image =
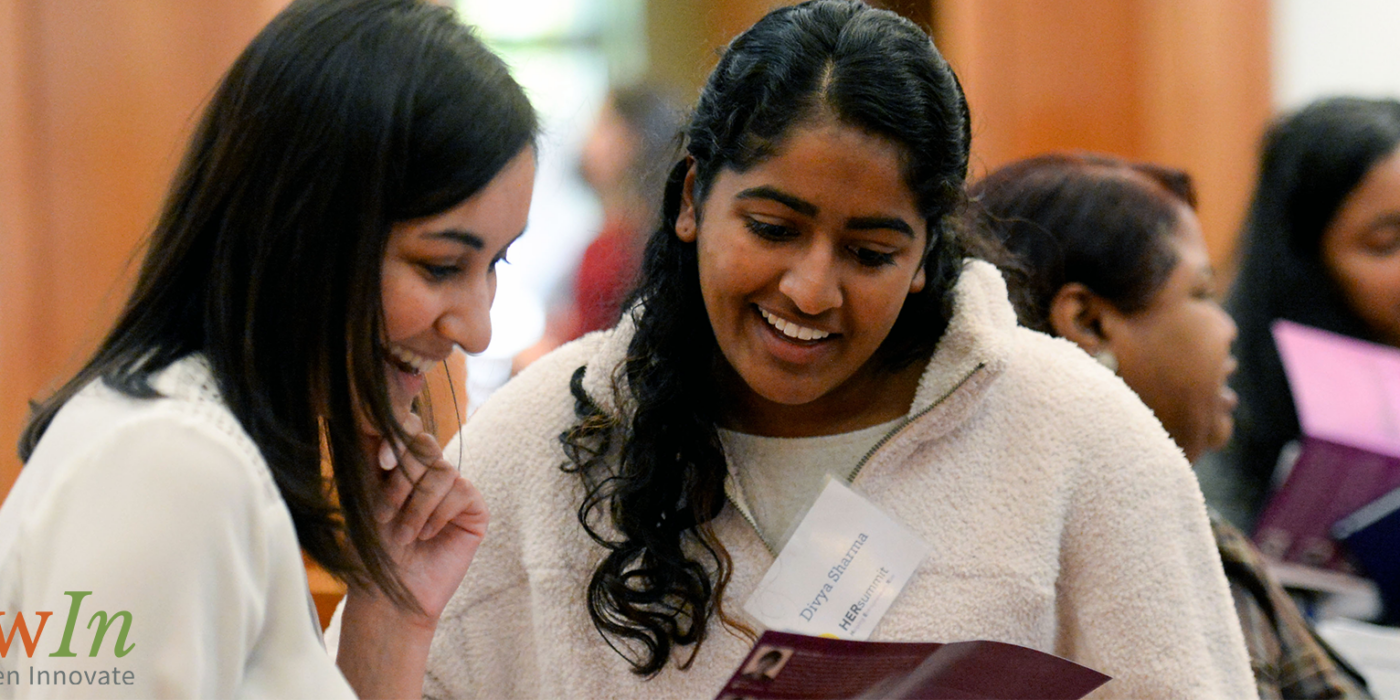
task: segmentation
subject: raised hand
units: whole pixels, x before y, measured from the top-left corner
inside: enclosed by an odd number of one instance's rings
[[[378,455],[380,472],[376,515],[386,547],[396,565],[399,576],[418,601],[430,621],[435,622],[462,579],[486,532],[489,514],[482,494],[444,459],[438,441],[424,430],[420,418],[410,414],[402,423],[412,437],[405,446],[392,439],[382,439]]]

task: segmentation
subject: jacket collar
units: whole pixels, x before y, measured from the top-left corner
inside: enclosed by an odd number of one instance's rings
[[[995,266],[982,260],[968,259],[954,288],[954,316],[921,377],[910,411],[911,415],[922,414],[938,404],[947,404],[954,414],[963,414],[976,406],[984,389],[1005,367],[1016,323],[1015,313],[1007,298],[1006,286]],[[603,344],[587,363],[582,387],[604,412],[613,415],[630,413],[634,407],[622,370],[635,329],[635,317],[642,311],[636,307],[624,315],[615,329],[607,333]]]

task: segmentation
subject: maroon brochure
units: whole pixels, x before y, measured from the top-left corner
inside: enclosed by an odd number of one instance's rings
[[[948,700],[1077,700],[1110,680],[1108,676],[1059,657],[1017,645],[990,641],[974,641],[950,643],[865,642],[768,631],[764,633],[715,700],[826,698],[870,698]]]
[[[1260,514],[1253,538],[1268,557],[1302,564],[1346,571],[1349,567],[1331,531],[1335,523],[1400,486],[1400,349],[1383,346],[1280,320],[1273,325],[1273,334],[1284,366],[1303,433],[1300,453]]]

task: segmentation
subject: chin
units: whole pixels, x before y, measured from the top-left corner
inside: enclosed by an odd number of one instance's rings
[[[1233,418],[1227,417],[1217,422],[1206,447],[1206,451],[1217,451],[1224,448],[1229,442],[1233,434],[1234,424]]]
[[[766,381],[749,382],[747,378],[743,379],[749,390],[766,401],[787,406],[799,406],[811,403],[821,398],[830,392],[830,387],[816,386],[784,376],[777,377],[765,377]]]

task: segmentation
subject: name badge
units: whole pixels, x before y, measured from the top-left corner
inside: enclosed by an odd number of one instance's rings
[[[922,539],[867,501],[839,479],[829,477],[826,485],[743,608],[768,629],[787,632],[865,641],[931,549]]]

